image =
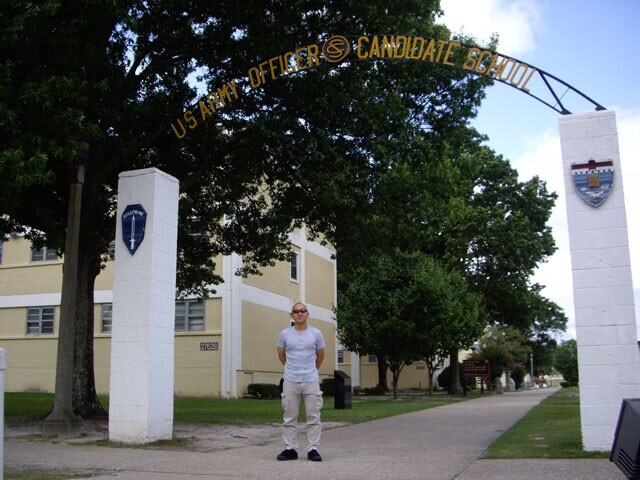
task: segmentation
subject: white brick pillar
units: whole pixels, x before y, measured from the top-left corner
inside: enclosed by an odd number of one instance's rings
[[[576,328],[577,332],[582,433],[583,447],[589,451],[608,451],[611,447],[622,399],[640,397],[640,357],[638,344],[626,217],[615,113],[611,111],[600,111],[585,114],[562,116],[559,122],[564,174],[572,269]],[[578,195],[572,176],[572,165],[585,163],[592,159],[598,162],[613,161],[613,184],[607,199],[597,207],[591,206]],[[588,189],[593,194],[599,191]]]
[[[111,358],[109,420],[109,440],[128,443],[147,443],[173,437],[174,351],[174,331],[178,204],[179,184],[176,179],[157,169],[151,168],[121,173],[119,177],[111,342]],[[144,237],[139,237],[143,229]]]

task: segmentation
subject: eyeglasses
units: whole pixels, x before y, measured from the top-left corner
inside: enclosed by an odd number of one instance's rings
[[[291,311],[293,312],[291,313],[296,314],[303,314],[308,312],[308,310],[306,309],[295,309]]]

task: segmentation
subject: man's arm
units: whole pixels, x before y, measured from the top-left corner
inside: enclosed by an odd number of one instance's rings
[[[286,359],[286,357],[285,348],[277,347],[277,354],[279,359],[283,365],[285,365]]]
[[[321,348],[316,350],[316,368],[319,369],[324,359],[325,353],[325,348]]]

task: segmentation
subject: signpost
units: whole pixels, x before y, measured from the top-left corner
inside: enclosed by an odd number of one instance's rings
[[[490,365],[489,360],[463,360],[464,372],[464,377],[480,377],[481,381],[481,393],[484,393],[484,379],[489,386],[491,379]]]

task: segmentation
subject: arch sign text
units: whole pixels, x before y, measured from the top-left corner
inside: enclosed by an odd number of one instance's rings
[[[391,35],[364,35],[352,38],[336,35],[321,44],[313,43],[267,59],[249,68],[245,78],[231,80],[210,91],[171,124],[172,133],[179,139],[185,138],[187,133],[207,121],[208,117],[240,97],[240,92],[263,87],[271,81],[328,63],[335,64],[349,59],[366,60],[404,60],[434,63],[465,70],[472,74],[488,76],[530,95],[560,113],[570,113],[563,106],[547,79],[551,78],[577,93],[596,106],[596,110],[604,110],[601,106],[559,79],[531,65],[511,57],[489,50],[449,40],[417,36]],[[538,73],[556,101],[553,105],[531,92],[530,81]]]

